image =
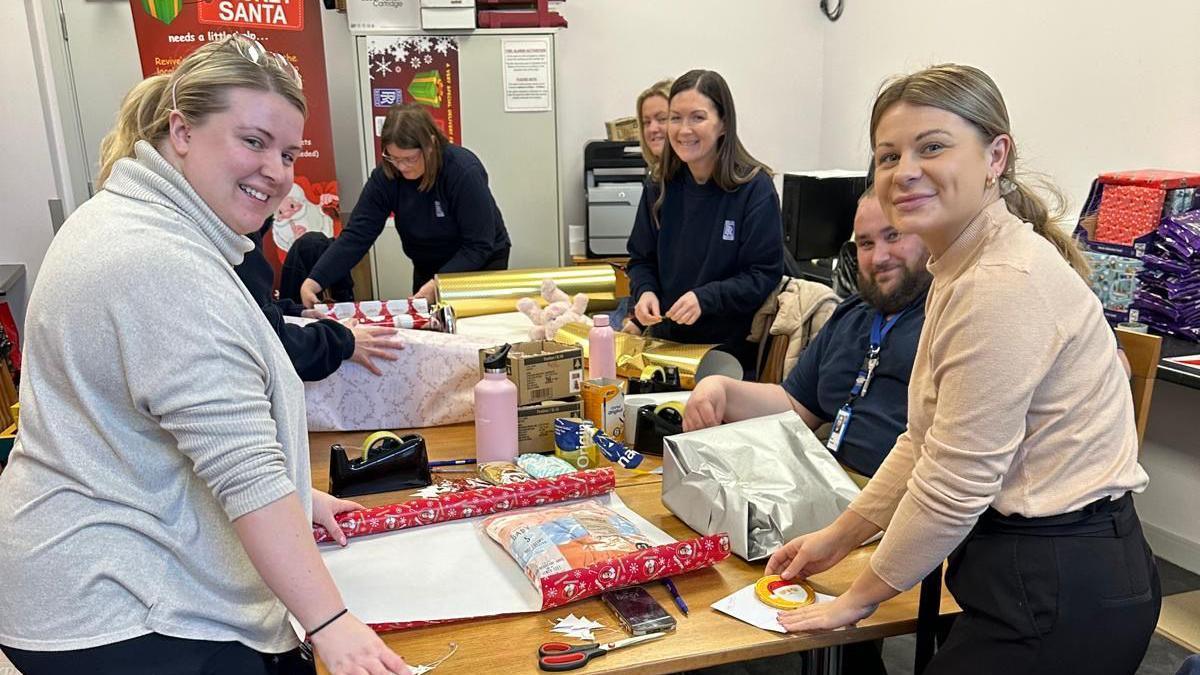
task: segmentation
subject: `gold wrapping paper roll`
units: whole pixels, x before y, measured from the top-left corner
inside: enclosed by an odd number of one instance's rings
[[[715,344],[686,344],[616,332],[615,337],[615,349],[618,376],[628,378],[640,377],[645,368],[655,366],[663,367],[674,366],[678,368],[682,386],[686,389],[693,389],[698,375],[723,374],[740,380],[743,370],[735,357],[724,352],[713,351]],[[583,348],[584,358],[588,358],[588,340],[589,326],[581,323],[571,323],[560,328],[554,337],[554,341]]]
[[[523,297],[530,297],[545,305],[541,297],[541,284],[544,279],[553,279],[559,288],[571,296],[585,292],[589,298],[588,311],[612,310],[617,306],[616,287],[616,272],[611,265],[583,265],[569,267],[487,271],[440,274],[435,277],[438,304],[450,305],[458,318],[516,312],[516,301]]]

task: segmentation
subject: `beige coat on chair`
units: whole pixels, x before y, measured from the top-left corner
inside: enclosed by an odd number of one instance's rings
[[[759,359],[759,382],[780,383],[797,363],[800,355],[833,313],[840,301],[828,285],[807,280],[785,277],[776,293],[772,294],[756,313],[753,321],[749,341],[760,342]],[[782,363],[777,362],[782,351]]]

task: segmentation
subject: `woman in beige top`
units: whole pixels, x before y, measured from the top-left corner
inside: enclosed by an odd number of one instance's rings
[[[801,578],[828,568],[877,531],[886,531],[868,569],[835,601],[780,614],[781,624],[790,631],[823,630],[851,624],[871,614],[878,604],[915,585],[948,556],[947,585],[964,611],[926,673],[1133,673],[1155,627],[1161,599],[1157,572],[1130,497],[1146,488],[1147,476],[1138,463],[1131,394],[1099,302],[1085,283],[1086,264],[1072,241],[1055,225],[1041,199],[1015,176],[1016,152],[1005,104],[994,82],[985,73],[967,66],[941,65],[894,80],[876,98],[870,125],[878,198],[897,231],[918,234],[930,250],[933,281],[910,385],[908,427],[866,489],[830,527],[789,542],[772,556],[766,572]]]

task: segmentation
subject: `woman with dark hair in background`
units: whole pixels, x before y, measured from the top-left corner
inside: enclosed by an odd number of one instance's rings
[[[687,343],[714,343],[739,358],[747,372],[753,371],[754,347],[746,341],[753,315],[779,282],[784,269],[780,204],[768,168],[749,154],[738,139],[735,105],[726,81],[716,71],[692,70],[677,79],[670,89],[667,142],[663,150],[660,175],[652,190],[644,192],[633,231],[628,242],[630,284],[637,320],[656,337]]]
[[[477,156],[466,148],[450,143],[422,104],[411,103],[391,107],[382,126],[383,163],[372,172],[345,229],[315,265],[301,287],[301,299],[307,308],[317,303],[317,295],[329,284],[348,275],[382,233],[388,216],[393,214],[402,245],[414,265],[413,294],[434,301],[434,275],[441,273],[507,269],[511,243],[499,209],[488,186],[488,174]]]

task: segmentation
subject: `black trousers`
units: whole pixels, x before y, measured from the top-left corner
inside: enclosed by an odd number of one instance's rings
[[[1100,500],[1076,512],[1042,518],[1006,517],[989,508],[970,535],[950,557],[945,582],[964,612],[956,620],[946,640],[926,670],[925,675],[1048,674],[1126,675],[1136,672],[1155,628],[1162,600],[1157,569],[1129,494],[1118,500]]]
[[[437,274],[437,266],[426,266],[413,261],[414,265],[412,293],[416,293],[420,288]],[[478,270],[482,271],[487,270],[507,270],[508,266],[511,248],[504,248],[493,253]]]
[[[314,675],[314,664],[298,649],[282,654],[263,654],[237,642],[219,642],[183,639],[154,634],[88,649],[53,652],[27,651],[4,646],[0,647],[11,662],[24,675],[60,675],[68,673],[87,673],[91,675]]]

